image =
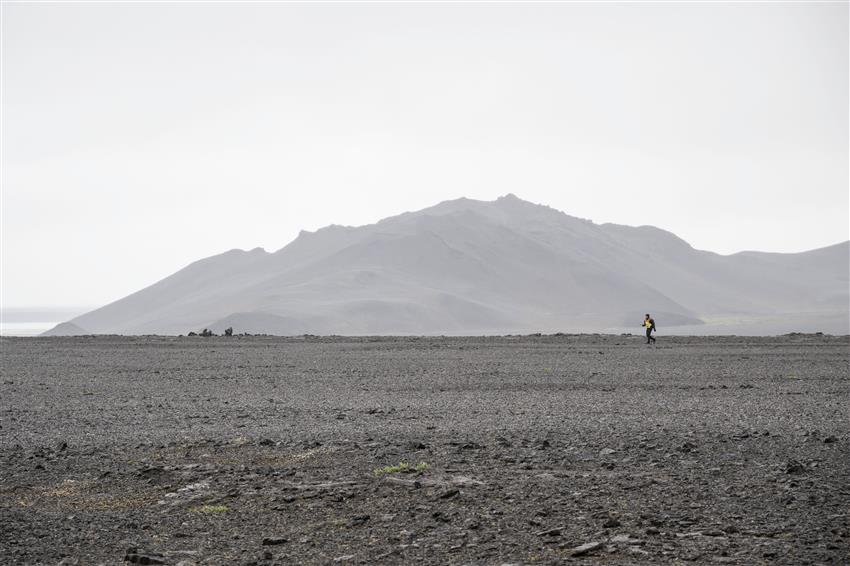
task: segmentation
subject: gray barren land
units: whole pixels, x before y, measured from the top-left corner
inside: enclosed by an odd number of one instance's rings
[[[645,346],[641,337],[592,335],[479,338],[224,338],[118,337],[1,339],[0,409],[0,564],[254,564],[595,564],[846,564],[850,555],[849,338],[817,336],[766,338],[659,338],[657,347]]]

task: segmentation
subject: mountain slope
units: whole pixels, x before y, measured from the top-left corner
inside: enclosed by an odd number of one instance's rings
[[[771,254],[748,252],[727,256],[696,250],[674,235],[657,228],[596,224],[509,195],[492,202],[459,199],[357,228],[332,226],[313,232],[302,232],[293,242],[276,252],[234,250],[193,263],[168,278],[116,302],[71,320],[74,326],[88,333],[183,333],[205,327],[220,330],[230,325],[238,332],[289,334],[372,334],[507,333],[541,331],[594,331],[624,326],[631,327],[648,311],[665,325],[698,325],[707,320],[797,320],[827,321],[832,333],[846,328],[848,297],[848,242],[800,254]]]

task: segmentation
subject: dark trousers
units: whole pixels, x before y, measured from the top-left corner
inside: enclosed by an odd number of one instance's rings
[[[652,331],[652,327],[646,329],[646,334],[647,342],[645,343],[649,344],[651,342],[655,343],[655,338],[651,336]]]

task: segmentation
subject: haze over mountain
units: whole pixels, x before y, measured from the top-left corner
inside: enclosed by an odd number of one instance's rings
[[[673,234],[654,227],[594,223],[508,195],[491,202],[459,199],[359,227],[328,226],[315,232],[302,232],[292,243],[275,252],[234,250],[200,260],[137,293],[61,324],[46,334],[183,334],[206,327],[218,332],[229,326],[236,332],[280,334],[473,334],[545,332],[638,331],[643,312],[652,312],[662,330],[683,333],[771,333],[819,331],[844,334],[850,332],[849,242],[797,254],[744,252],[728,256],[697,250]]]

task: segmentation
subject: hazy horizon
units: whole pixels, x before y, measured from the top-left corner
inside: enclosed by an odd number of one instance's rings
[[[2,263],[0,304],[5,308],[47,305],[107,305],[198,260],[231,249],[280,249],[300,233],[332,224],[358,226],[462,196],[485,201],[509,193],[601,224],[652,225],[674,233],[699,249],[728,254],[740,251],[801,252],[850,239],[848,129],[848,3],[447,4],[370,4],[2,3],[2,14]]]

